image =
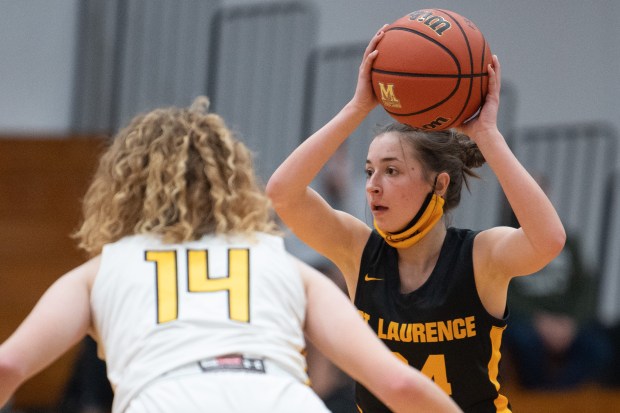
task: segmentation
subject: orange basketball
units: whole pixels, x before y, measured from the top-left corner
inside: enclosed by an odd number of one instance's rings
[[[490,48],[482,33],[472,21],[452,11],[436,9],[426,9],[413,12],[399,19],[384,29],[385,33],[377,47],[379,51],[372,68],[372,81],[374,92],[386,111],[396,120],[414,127],[435,130],[457,126],[478,114],[487,92],[488,80],[488,65],[492,60]]]

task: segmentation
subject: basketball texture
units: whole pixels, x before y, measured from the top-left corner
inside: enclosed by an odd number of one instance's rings
[[[436,9],[425,9],[413,12],[399,19],[384,29],[384,36],[377,46],[379,52],[372,66],[372,81],[374,93],[386,111],[396,120],[414,127],[432,130],[441,130],[459,125],[478,114],[487,92],[488,80],[488,65],[492,60],[490,48],[482,33],[472,21],[452,11]]]

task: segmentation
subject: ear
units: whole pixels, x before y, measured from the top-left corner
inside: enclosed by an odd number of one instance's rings
[[[442,172],[437,175],[434,191],[437,195],[438,195],[445,198],[450,181],[450,177],[448,173],[446,172]]]

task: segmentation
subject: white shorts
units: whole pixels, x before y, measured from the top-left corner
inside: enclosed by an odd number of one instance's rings
[[[212,373],[202,373],[172,377],[163,377],[142,390],[130,403],[124,413],[292,413],[330,413],[323,402],[310,387],[294,379],[275,375],[240,372],[216,372]]]

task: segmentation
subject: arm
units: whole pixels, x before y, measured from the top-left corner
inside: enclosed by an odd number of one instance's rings
[[[461,412],[454,401],[429,379],[420,372],[404,363],[393,355],[364,322],[341,290],[332,282],[314,269],[298,261],[299,266],[306,289],[307,301],[307,313],[305,331],[308,338],[321,352],[352,378],[366,387],[395,412]]]
[[[510,278],[516,276],[530,274],[542,268],[558,255],[563,248],[566,236],[562,223],[553,205],[539,185],[515,157],[497,127],[497,119],[501,82],[501,69],[498,59],[494,55],[493,65],[489,67],[489,90],[482,110],[478,118],[460,127],[461,131],[475,141],[490,167],[495,174],[522,228],[496,227],[481,233],[476,239],[474,250],[474,263],[477,278],[483,276],[480,286],[490,285],[489,292],[479,291],[483,300],[485,295],[493,295],[499,288],[506,290]]]
[[[319,172],[340,146],[355,130],[378,103],[372,89],[370,74],[372,63],[378,52],[374,49],[384,34],[381,29],[370,42],[365,51],[358,75],[358,84],[353,98],[335,117],[301,144],[279,167],[270,178],[266,189],[276,211],[285,224],[303,241],[311,247],[334,262],[345,275],[357,277],[357,266],[364,245],[370,231],[367,225],[349,214],[335,210],[318,194],[308,187]],[[355,287],[355,281],[351,286],[351,280],[347,279],[348,288]]]
[[[0,345],[0,406],[4,405],[21,384],[48,366],[83,338],[87,333],[91,323],[90,302],[90,288],[98,269],[100,259],[96,258],[60,277],[43,295],[31,312],[12,335]]]

